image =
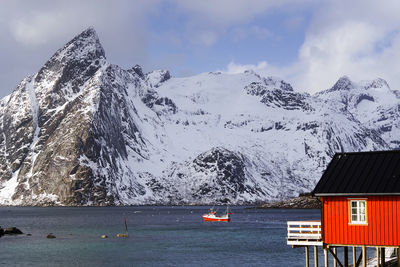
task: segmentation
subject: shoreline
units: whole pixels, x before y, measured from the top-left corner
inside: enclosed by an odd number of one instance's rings
[[[265,203],[255,207],[258,209],[321,209],[321,204],[320,200],[314,197],[308,196],[299,196],[299,197],[281,201],[271,202]]]
[[[246,207],[249,209],[320,209],[321,207],[319,199],[303,196],[298,197],[285,200],[281,200],[259,203],[233,204],[154,204],[132,205],[0,205],[0,208],[22,208],[26,207],[31,208],[45,208],[49,207],[62,208],[93,208],[116,207],[178,207],[200,207],[219,206]]]

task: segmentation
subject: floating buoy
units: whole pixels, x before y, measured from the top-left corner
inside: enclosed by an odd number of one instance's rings
[[[104,239],[105,239],[109,237],[106,235],[101,235],[101,238]]]
[[[128,234],[124,234],[121,233],[117,234],[117,237],[128,237]]]

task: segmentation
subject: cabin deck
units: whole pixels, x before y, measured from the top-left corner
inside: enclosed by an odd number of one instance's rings
[[[322,246],[323,242],[322,243],[321,225],[321,221],[287,221],[287,244],[294,246]]]

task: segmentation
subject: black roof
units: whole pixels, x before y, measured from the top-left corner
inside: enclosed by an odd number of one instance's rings
[[[400,195],[400,150],[395,151],[358,152],[350,153],[336,153],[312,193],[316,196],[328,196],[333,195],[337,196],[354,195],[358,196],[365,195]]]

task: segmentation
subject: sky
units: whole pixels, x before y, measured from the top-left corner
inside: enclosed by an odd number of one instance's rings
[[[48,0],[24,1],[0,0],[0,97],[10,94],[23,78],[36,73],[51,56],[69,40],[90,26],[94,27],[105,50],[108,61],[127,69],[139,63],[146,72],[156,69],[168,69],[174,77],[183,77],[211,71],[238,73],[251,69],[263,76],[277,76],[292,84],[296,91],[313,93],[330,88],[344,74],[354,81],[384,78],[392,89],[400,89],[400,0],[381,1],[363,0],[344,1],[340,0],[138,0],[72,0],[66,1]]]

